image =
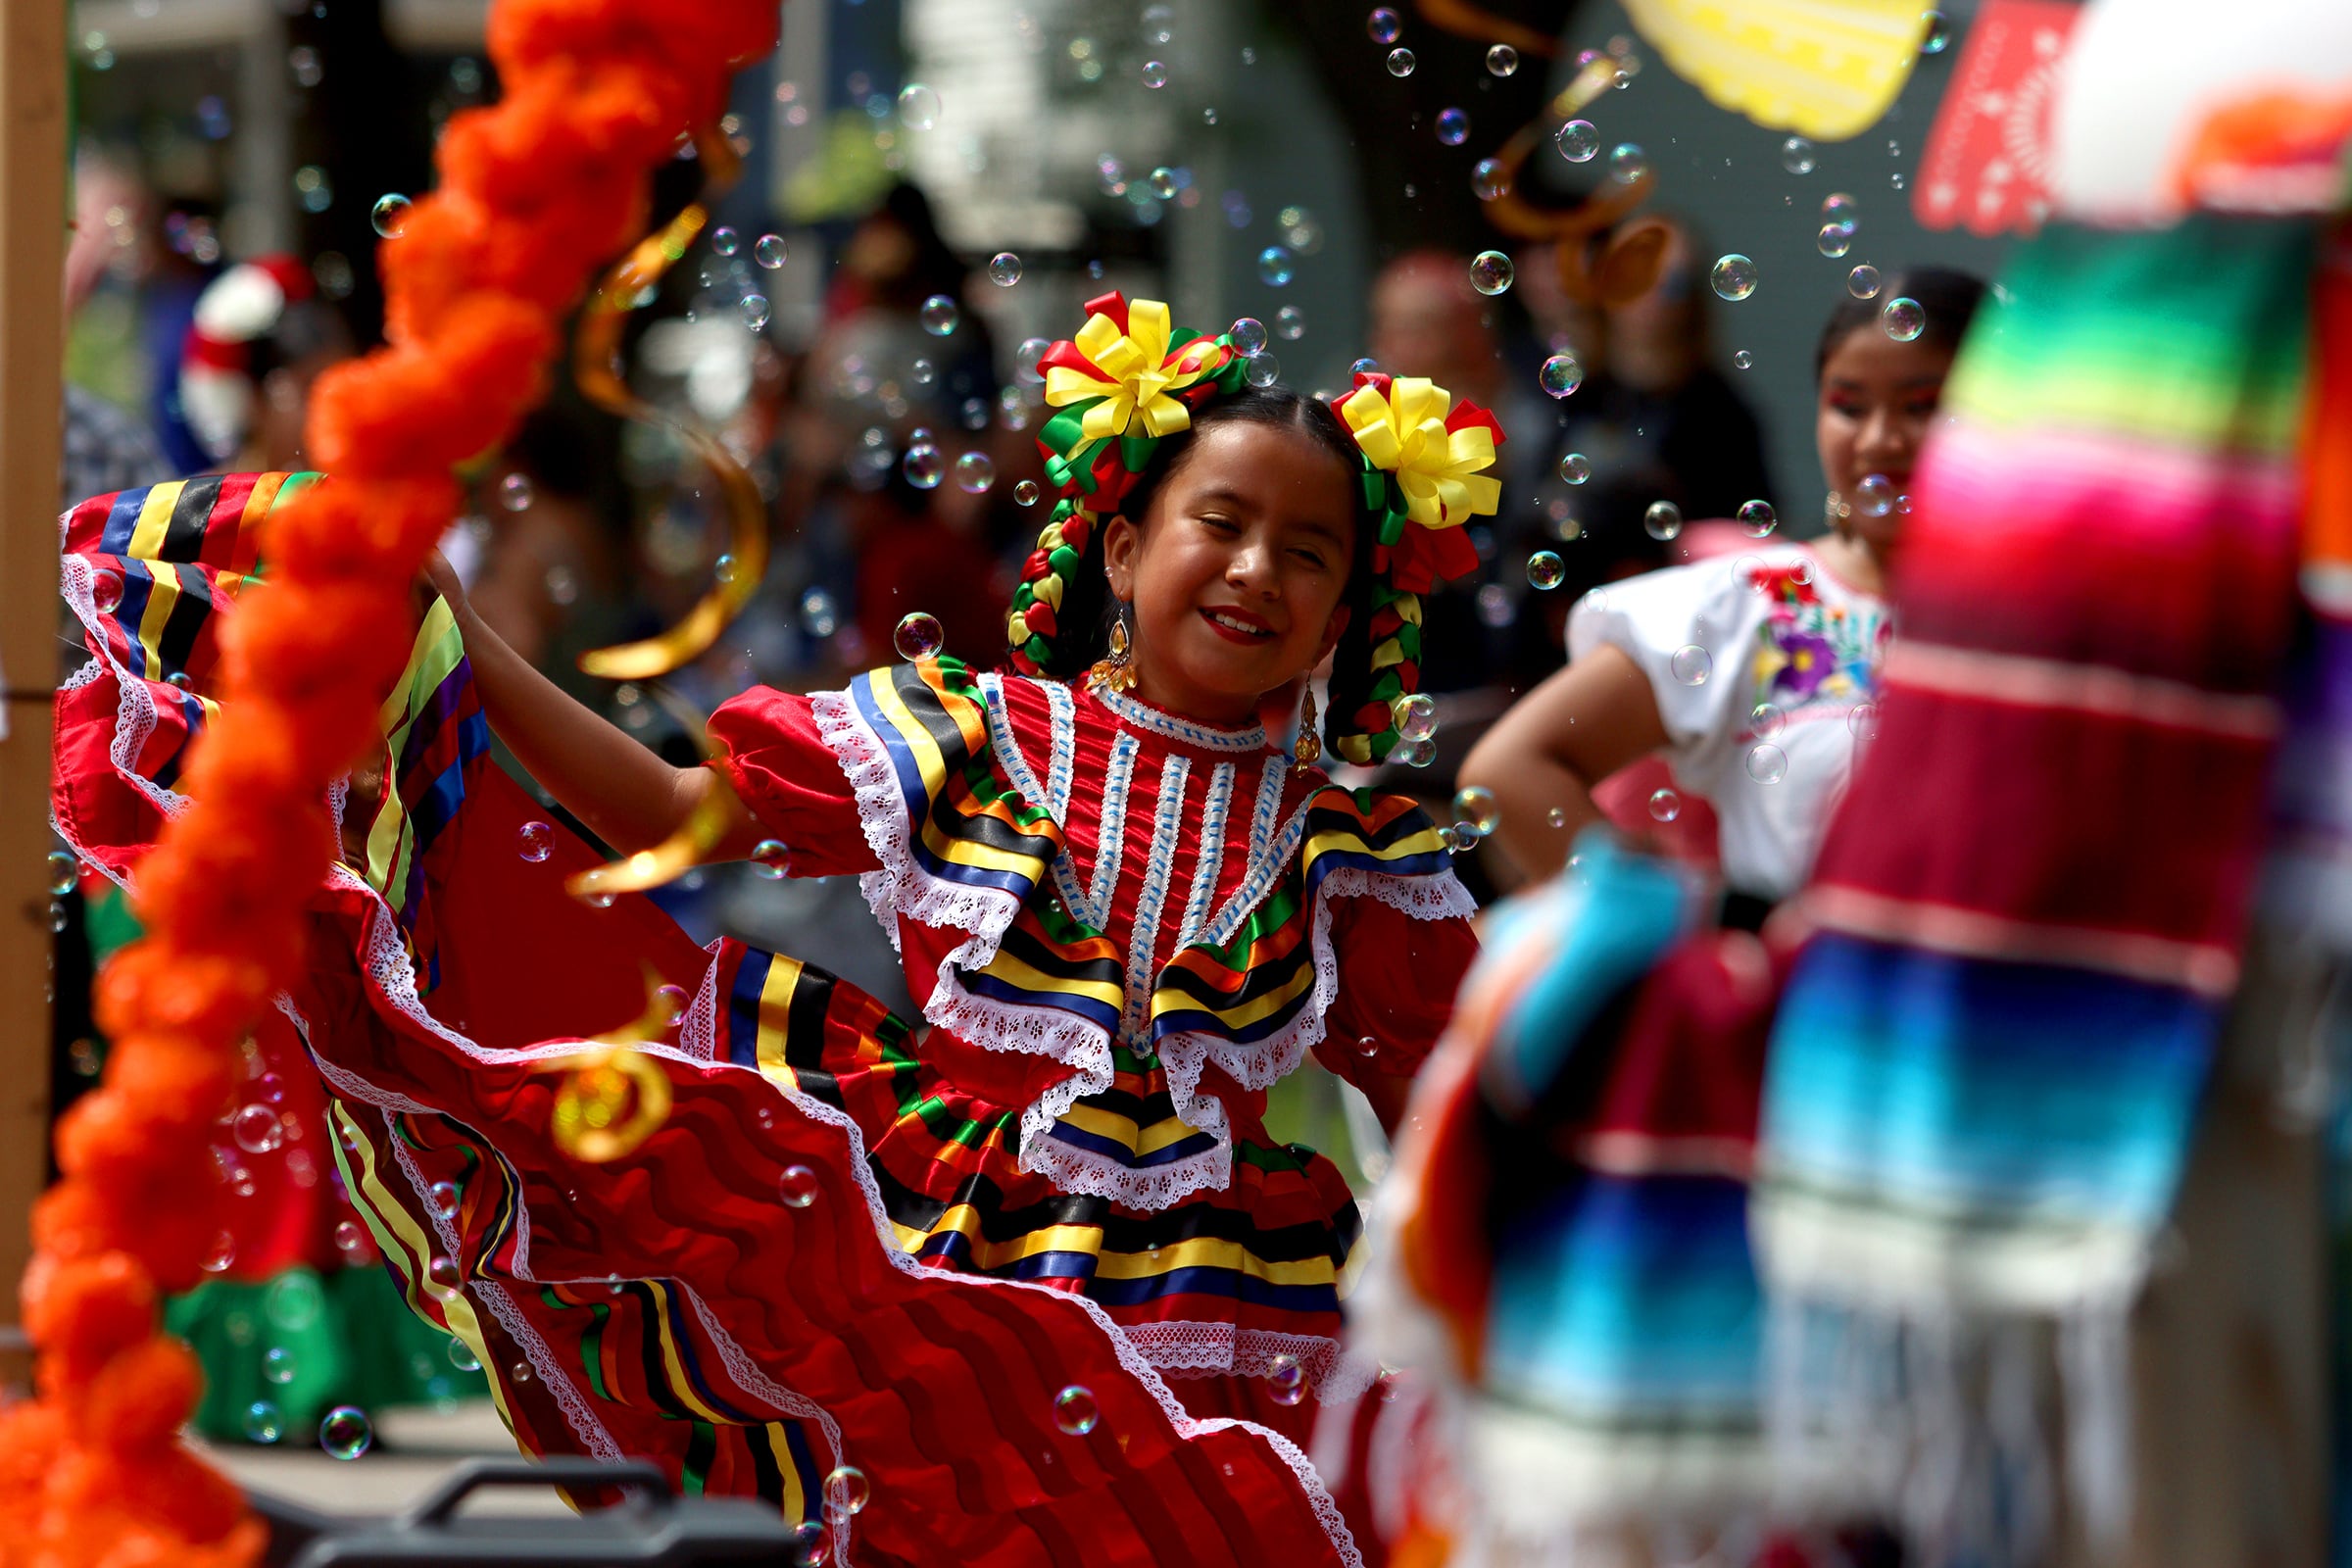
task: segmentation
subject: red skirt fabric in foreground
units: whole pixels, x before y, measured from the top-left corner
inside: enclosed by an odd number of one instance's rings
[[[311,979],[296,1004],[337,1107],[338,1156],[416,1307],[475,1349],[517,1439],[531,1451],[653,1456],[692,1491],[760,1494],[831,1533],[837,1561],[986,1564],[1304,1564],[1359,1561],[1344,1524],[1296,1445],[1266,1428],[1223,1417],[1196,1419],[1095,1305],[1062,1291],[928,1269],[894,1247],[856,1124],[812,1094],[759,1068],[699,1058],[691,1047],[653,1045],[637,1053],[667,1084],[668,1115],[634,1151],[599,1165],[566,1154],[552,1131],[569,1043],[502,1047],[442,1027],[418,1003],[385,906],[353,895],[323,926]],[[643,922],[628,901],[594,911],[562,897],[546,863],[521,868],[512,847],[528,806],[494,772],[474,786],[442,887],[441,996],[467,1012],[499,996],[548,997],[584,978],[635,987]],[[868,1058],[904,1027],[855,988],[804,968],[785,1006],[792,1025],[775,1049],[809,1064]],[[873,1496],[855,1516],[824,1510],[825,1476],[842,1465],[863,1472]],[[509,938],[493,950],[460,926],[498,908]],[[621,1022],[636,1005],[608,995],[606,1016],[576,1023],[583,1033]],[[705,985],[681,1039],[723,998]],[[585,848],[566,842],[558,853],[589,864]]]

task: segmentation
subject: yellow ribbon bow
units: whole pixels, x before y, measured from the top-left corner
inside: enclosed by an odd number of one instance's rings
[[[1410,521],[1427,528],[1456,527],[1475,514],[1496,513],[1500,494],[1499,482],[1479,472],[1493,465],[1495,454],[1492,431],[1481,422],[1448,431],[1445,422],[1451,404],[1450,394],[1425,377],[1394,377],[1385,398],[1376,385],[1364,385],[1340,404],[1339,410],[1361,451],[1374,466],[1395,474]]]
[[[1190,428],[1189,408],[1172,395],[1198,382],[1214,354],[1196,352],[1201,345],[1187,345],[1187,352],[1171,361],[1169,348],[1172,331],[1169,308],[1165,303],[1139,299],[1127,305],[1128,324],[1124,331],[1106,315],[1095,313],[1071,341],[1107,379],[1065,366],[1049,367],[1045,399],[1056,408],[1094,397],[1102,400],[1084,411],[1082,436],[1091,440],[1125,434],[1135,425],[1153,438]]]

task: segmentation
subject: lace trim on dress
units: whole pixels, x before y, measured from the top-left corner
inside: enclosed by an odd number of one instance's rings
[[[136,761],[157,722],[157,710],[143,675],[131,671],[116,658],[94,599],[96,569],[83,558],[67,554],[62,563],[62,590],[67,603],[100,651],[90,665],[103,659],[106,667],[117,677],[119,692],[117,721],[108,756],[119,776],[145,797],[168,818],[183,814],[190,807],[188,798],[138,773]],[[94,672],[72,683],[95,678]]]
[[[1170,740],[1207,750],[1229,752],[1261,752],[1267,749],[1267,736],[1262,724],[1239,731],[1216,729],[1188,718],[1159,710],[1120,693],[1102,687],[1092,694],[1104,708],[1127,724]]]
[[[1302,1391],[1327,1403],[1359,1396],[1377,1377],[1378,1363],[1347,1350],[1339,1341],[1326,1337],[1239,1328],[1227,1322],[1164,1321],[1129,1326],[1123,1331],[1152,1364],[1167,1377],[1232,1376],[1268,1377],[1275,1373],[1277,1357],[1286,1357],[1300,1370]]]
[[[911,851],[912,824],[886,748],[844,691],[812,694],[809,707],[821,740],[836,757],[853,791],[861,828],[881,867],[858,878],[862,894],[896,949],[899,944],[897,920],[901,915],[932,926],[964,930],[973,938],[957,949],[957,961],[986,965],[1018,911],[1020,899],[1008,890],[958,886],[929,875],[916,863]]]

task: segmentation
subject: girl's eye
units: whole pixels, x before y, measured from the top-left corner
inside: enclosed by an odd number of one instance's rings
[[[1295,559],[1305,564],[1320,569],[1324,567],[1326,564],[1323,558],[1318,552],[1304,548],[1295,548],[1291,553]]]
[[[1199,518],[1202,525],[1221,532],[1233,532],[1237,525],[1228,517],[1210,514]]]

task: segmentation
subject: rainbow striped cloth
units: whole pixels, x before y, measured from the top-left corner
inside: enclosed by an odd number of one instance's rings
[[[1910,1316],[1978,1310],[2063,1314],[2129,1303],[2177,1191],[2224,1012],[2237,984],[2282,712],[2277,699],[2295,623],[2312,224],[2199,218],[2159,233],[2118,235],[2055,226],[2018,252],[1999,302],[1980,317],[1946,394],[1952,421],[1927,452],[1897,589],[1902,635],[1888,662],[1882,728],[1830,833],[1803,906],[1815,926],[1775,1026],[1765,1090],[1755,1224],[1767,1283],[1788,1297]]]

